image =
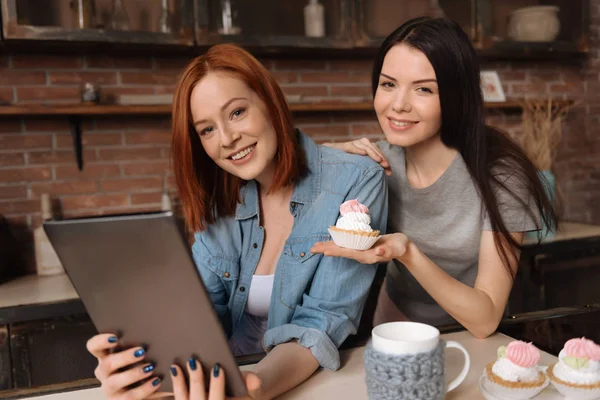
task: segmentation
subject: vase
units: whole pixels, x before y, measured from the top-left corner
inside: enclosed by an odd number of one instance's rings
[[[555,6],[532,6],[518,9],[511,13],[508,25],[508,35],[511,39],[516,41],[537,42],[550,42],[556,39],[560,31],[560,21],[558,17],[559,8]]]

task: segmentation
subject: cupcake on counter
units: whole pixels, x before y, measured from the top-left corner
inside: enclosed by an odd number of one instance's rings
[[[366,250],[372,247],[379,238],[380,231],[372,229],[370,225],[371,221],[368,208],[356,199],[347,201],[340,205],[340,210],[341,218],[339,218],[335,226],[331,226],[328,230],[335,244],[341,247],[359,250]]]
[[[559,354],[559,361],[548,368],[547,374],[555,388],[568,399],[577,400],[591,400],[600,399],[600,346],[591,340],[584,338],[575,338],[566,342],[563,348]]]
[[[498,355],[497,360],[486,365],[484,372],[483,385],[486,391],[497,398],[520,400],[530,399],[542,391],[549,383],[547,376],[539,369],[538,365],[540,358],[540,352],[533,344],[520,341],[514,341],[505,346],[501,346],[498,350]]]

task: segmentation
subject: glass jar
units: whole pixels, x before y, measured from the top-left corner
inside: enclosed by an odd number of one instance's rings
[[[238,18],[238,14],[235,2],[232,0],[220,0],[220,11],[218,27],[217,32],[222,35],[237,35],[241,34],[241,29],[239,25]]]
[[[124,7],[122,0],[113,0],[113,5],[112,12],[109,25],[111,29],[116,30],[120,30],[125,31],[130,30],[130,26],[129,19],[128,15]]]
[[[161,12],[158,21],[157,28],[158,32],[170,34],[173,32],[173,16],[169,8],[169,0],[161,0]]]
[[[75,14],[75,27],[82,29],[87,29],[94,28],[95,8],[94,0],[75,0],[70,4]]]

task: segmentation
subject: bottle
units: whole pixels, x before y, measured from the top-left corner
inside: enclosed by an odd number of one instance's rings
[[[95,104],[99,102],[99,91],[95,85],[90,82],[85,82],[81,88],[81,98],[83,104]]]
[[[179,27],[179,36],[185,38],[192,38],[194,35],[194,30],[197,26],[200,35],[202,35],[201,29],[206,29],[205,26],[201,27],[199,23],[198,24],[195,17],[198,13],[197,10],[198,4],[197,6],[196,0],[180,0]]]
[[[94,0],[77,0],[72,2],[72,6],[75,12],[75,17],[76,27],[80,29],[89,29],[94,27],[95,8],[94,4]]]
[[[130,28],[129,22],[129,18],[125,10],[122,0],[113,0],[112,13],[110,19],[110,25],[109,25],[111,29],[116,30],[128,31]]]
[[[34,240],[36,264],[36,271],[39,276],[54,275],[64,273],[64,270],[60,261],[41,224],[40,226],[34,230]],[[42,219],[45,221],[53,219],[51,200],[49,195],[44,193],[41,197],[41,205]]]
[[[173,18],[169,9],[168,0],[162,0],[161,5],[161,13],[158,20],[158,32],[164,33],[171,34],[173,30],[172,21]]]
[[[232,0],[221,0],[220,17],[218,30],[217,30],[220,35],[237,35],[241,34],[241,29],[237,23],[237,11],[235,3],[232,2]]]
[[[167,192],[163,192],[161,199],[161,211],[165,212],[166,211],[171,211],[173,210],[172,206],[172,202],[168,193]]]
[[[445,12],[439,3],[439,0],[430,0],[429,3],[429,8],[427,14],[429,16],[435,18],[446,18]]]
[[[319,0],[310,0],[309,4],[306,5],[304,9],[305,31],[305,35],[308,37],[323,37],[325,34],[325,29],[324,6],[317,1]]]

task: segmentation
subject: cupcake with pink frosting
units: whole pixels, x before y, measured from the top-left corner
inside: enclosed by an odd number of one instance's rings
[[[379,238],[380,231],[371,229],[371,220],[368,208],[356,199],[344,202],[340,207],[341,218],[339,218],[335,226],[330,226],[329,231],[335,244],[341,247],[359,250],[365,250],[371,248]]]
[[[548,368],[547,373],[552,383],[559,392],[569,399],[586,400],[600,399],[600,346],[591,340],[582,337],[568,340],[559,354],[559,361]]]
[[[539,369],[538,365],[540,358],[540,352],[532,343],[528,343],[521,341],[514,341],[505,346],[501,346],[498,350],[498,356],[497,360],[486,365],[484,372],[484,379],[483,384],[487,392],[494,396],[506,399],[523,400],[532,398],[542,391],[549,383],[547,376]]]

